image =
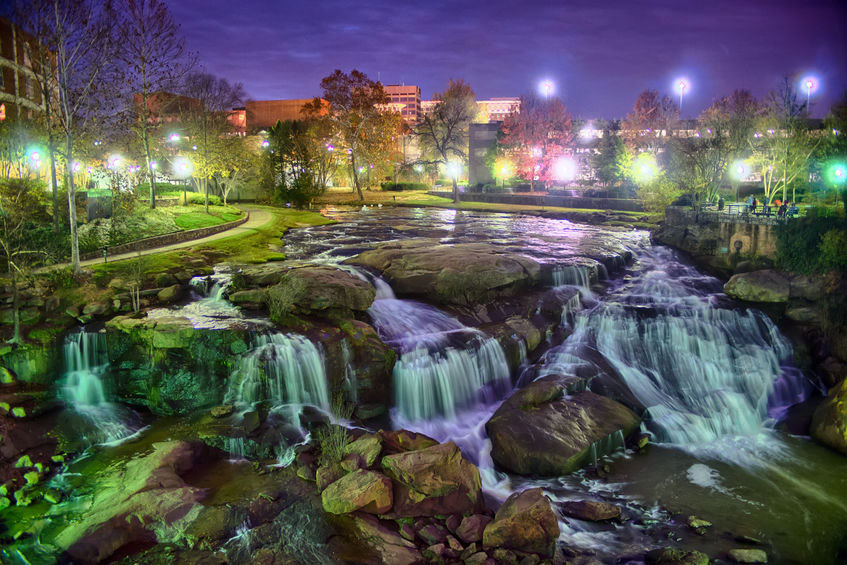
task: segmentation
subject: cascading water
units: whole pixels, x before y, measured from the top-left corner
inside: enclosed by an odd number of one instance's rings
[[[330,407],[329,394],[323,354],[316,345],[302,335],[294,334],[271,333],[256,335],[253,339],[253,346],[240,360],[238,366],[230,378],[226,401],[242,407],[251,407],[260,402],[267,402],[273,414],[281,417],[299,429],[304,436],[305,432],[300,426],[300,416],[306,406],[313,406],[327,412]]]
[[[510,374],[505,355],[499,343],[479,330],[467,327],[454,318],[433,307],[413,301],[396,299],[389,285],[380,279],[373,279],[378,293],[369,313],[381,338],[400,354],[393,371],[397,414],[406,421],[429,420],[438,417],[452,419],[463,409],[485,401],[491,401],[502,396],[510,387]]]
[[[108,369],[109,365],[105,333],[75,332],[66,337],[64,348],[65,372],[61,391],[61,395],[67,406],[84,419],[87,427],[91,427],[93,431],[84,434],[93,443],[108,443],[120,440],[134,433],[137,428],[131,421],[134,414],[108,401],[103,378]]]
[[[158,308],[149,310],[147,316],[151,318],[171,317],[178,316],[188,318],[196,329],[220,329],[236,323],[248,322],[252,325],[268,325],[263,320],[244,320],[244,315],[241,309],[229,302],[226,298],[232,285],[232,274],[228,267],[216,267],[213,275],[193,277],[189,283],[195,299],[179,308]]]
[[[579,316],[574,334],[561,346],[548,354],[538,375],[560,373],[592,376],[609,373],[623,381],[639,403],[646,408],[649,428],[664,442],[687,446],[705,446],[725,437],[753,436],[764,430],[767,419],[784,414],[785,402],[795,403],[803,398],[808,389],[798,372],[786,365],[792,350],[769,319],[758,311],[721,308],[718,304],[721,283],[678,262],[670,250],[656,248],[639,256],[641,274],[615,292],[590,313]],[[776,381],[784,383],[779,389],[789,391],[779,399],[773,394]]]

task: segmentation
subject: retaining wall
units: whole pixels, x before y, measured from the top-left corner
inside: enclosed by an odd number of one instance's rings
[[[481,202],[506,204],[574,208],[642,212],[643,208],[638,200],[626,199],[601,198],[562,196],[529,194],[489,193],[464,192],[459,195],[460,201],[469,202]],[[430,194],[452,199],[452,192],[431,191]]]

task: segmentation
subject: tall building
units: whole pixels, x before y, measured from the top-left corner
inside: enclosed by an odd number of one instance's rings
[[[5,120],[31,119],[45,110],[38,77],[41,70],[39,63],[39,45],[34,38],[7,19],[0,18],[0,119]],[[55,62],[55,53],[45,52],[46,57]]]
[[[474,123],[489,123],[502,122],[507,116],[520,110],[520,98],[516,97],[505,97],[503,98],[495,98],[484,100],[477,100],[477,104],[479,108],[479,113]],[[424,100],[421,104],[423,115],[428,114],[437,104],[438,100]]]
[[[287,100],[246,101],[245,118],[247,133],[252,134],[273,127],[278,121],[303,120],[306,116],[302,109],[306,104],[312,102],[312,99],[291,99]],[[322,101],[324,106],[328,110],[328,102]]]
[[[384,85],[384,90],[389,99],[388,108],[398,112],[403,118],[407,124],[413,125],[417,123],[422,116],[421,90],[418,86],[410,85]]]

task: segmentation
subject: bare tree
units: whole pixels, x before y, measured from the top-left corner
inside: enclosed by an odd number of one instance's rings
[[[469,125],[478,112],[478,107],[475,100],[475,94],[469,85],[461,79],[457,81],[450,80],[447,89],[442,93],[434,93],[434,100],[438,101],[433,111],[427,114],[414,132],[418,136],[425,164],[441,164],[445,166],[452,160],[457,160],[467,164],[468,157],[467,153]],[[458,202],[458,188],[456,176],[452,174],[453,180],[453,194],[454,202]]]
[[[128,110],[132,118],[133,127],[141,142],[150,183],[150,206],[155,209],[156,187],[150,137],[157,123],[157,112],[161,110],[157,105],[165,103],[157,94],[173,89],[194,64],[193,57],[187,54],[178,26],[173,20],[166,5],[159,0],[123,0],[119,11],[122,16],[117,26],[118,35],[121,39],[115,52],[123,73],[123,83],[133,97]]]
[[[80,269],[73,159],[75,137],[102,104],[106,103],[105,97],[98,96],[98,90],[104,87],[101,82],[108,64],[112,62],[114,18],[109,0],[53,0],[45,3],[50,15],[50,35],[48,45],[55,51],[56,63],[57,117],[64,139],[64,155],[66,162],[67,185],[71,242],[71,260],[75,273]]]

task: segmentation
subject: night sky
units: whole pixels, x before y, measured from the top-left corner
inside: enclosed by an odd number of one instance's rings
[[[243,83],[250,99],[308,98],[319,94],[319,80],[337,68],[347,71],[357,68],[386,84],[403,83],[420,85],[425,100],[444,88],[448,78],[465,78],[480,98],[518,95],[535,89],[543,78],[550,78],[574,116],[608,118],[623,117],[640,91],[650,87],[672,95],[674,78],[686,75],[692,86],[684,101],[683,116],[694,117],[716,97],[744,87],[762,98],[786,75],[803,76],[809,72],[819,77],[820,88],[813,96],[813,116],[824,116],[835,99],[847,89],[847,0],[635,0],[436,2],[322,0],[304,1],[256,0],[169,0],[169,4],[189,43],[209,71]]]

